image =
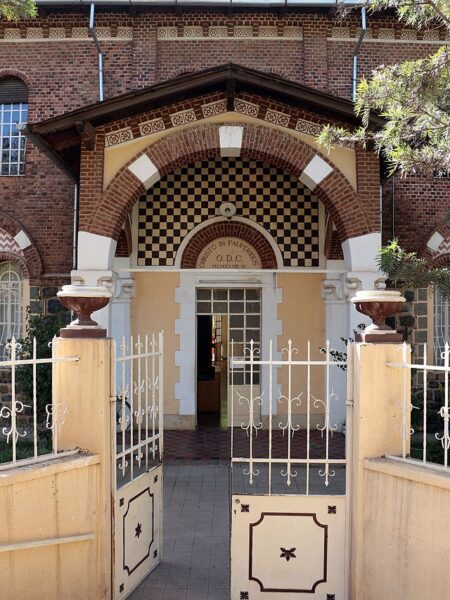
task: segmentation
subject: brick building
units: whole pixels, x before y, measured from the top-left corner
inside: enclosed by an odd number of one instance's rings
[[[446,222],[450,192],[449,179],[427,176],[386,179],[377,155],[357,148],[336,148],[327,155],[314,142],[322,124],[356,125],[352,104],[353,58],[362,23],[359,12],[338,23],[329,1],[319,8],[304,2],[239,7],[215,2],[169,7],[157,2],[96,2],[94,28],[90,30],[89,3],[40,1],[38,19],[18,24],[0,23],[0,90],[2,145],[0,187],[0,266],[2,343],[22,330],[26,305],[34,312],[53,313],[57,287],[69,282],[109,285],[115,299],[99,316],[115,337],[165,328],[168,358],[165,377],[169,427],[193,427],[202,411],[219,413],[226,422],[226,348],[229,337],[242,345],[251,337],[260,341],[262,353],[273,338],[281,350],[290,336],[300,345],[309,338],[316,353],[328,337],[338,347],[361,320],[348,301],[357,289],[382,286],[375,259],[380,244],[396,235],[407,250],[416,250],[442,265],[450,250],[450,234]],[[358,76],[368,75],[375,66],[427,55],[445,42],[445,30],[409,31],[391,15],[371,15],[357,57]],[[410,296],[414,321],[405,312],[399,325],[414,324],[416,344],[442,340],[449,326],[446,305],[436,300],[438,337],[433,326],[433,300],[421,291]],[[103,62],[103,101],[99,100],[99,51]],[[344,376],[336,376],[335,389],[344,393]],[[214,406],[205,406],[204,395],[217,395]],[[215,338],[215,365],[211,365],[211,336]],[[28,123],[25,138],[15,123]],[[239,385],[249,385],[248,374],[243,372]],[[283,372],[276,385],[287,385]],[[333,415],[342,423],[343,409]]]

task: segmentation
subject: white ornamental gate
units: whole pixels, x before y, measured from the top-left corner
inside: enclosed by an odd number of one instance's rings
[[[341,401],[333,391],[333,374],[347,368],[346,362],[335,360],[336,355],[328,344],[322,350],[316,349],[317,359],[312,359],[310,342],[305,349],[303,360],[298,359],[299,352],[290,341],[280,356],[274,356],[271,342],[267,359],[261,359],[257,345],[251,342],[244,357],[235,358],[231,342],[230,379],[231,392],[238,402],[246,408],[246,416],[240,427],[231,428],[231,600],[269,600],[292,599],[348,600],[347,491],[349,484],[346,466],[349,459],[349,444],[345,447],[351,425],[348,411],[345,438],[330,421],[330,403]],[[250,382],[260,369],[269,369],[269,389],[250,386],[248,396],[243,396],[234,388],[233,379],[244,367],[251,373]],[[274,385],[275,381],[282,382],[282,386]]]
[[[112,406],[112,425],[113,539],[113,598],[122,600],[160,563],[162,552],[162,517],[163,511],[162,490],[163,422],[163,333],[157,337],[130,339],[129,344],[123,339],[115,360],[115,381],[116,389]]]

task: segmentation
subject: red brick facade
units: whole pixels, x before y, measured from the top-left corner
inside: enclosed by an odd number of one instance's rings
[[[95,26],[105,29],[100,41],[104,56],[105,97],[110,97],[185,73],[232,61],[263,71],[277,73],[287,78],[335,95],[351,98],[352,56],[360,22],[357,15],[342,23],[336,23],[332,13],[321,10],[270,11],[193,9],[138,9],[133,15],[124,8],[112,12],[98,8]],[[0,38],[9,39],[1,44],[0,77],[12,74],[23,78],[29,88],[29,122],[35,122],[98,100],[97,55],[93,41],[76,35],[85,35],[88,22],[87,9],[46,9],[47,15],[19,25],[0,22]],[[25,251],[28,271],[34,280],[66,281],[72,267],[73,207],[74,184],[28,141],[24,176],[0,177],[0,224],[7,221],[26,231],[33,245]],[[102,176],[103,137],[99,134],[95,151],[84,151],[81,169],[80,228],[118,237],[128,210],[143,191],[142,186],[125,168],[103,194]],[[332,216],[341,239],[379,229],[379,174],[377,157],[358,151],[358,196],[353,192],[343,176],[336,172],[328,178],[318,194]],[[423,249],[429,236],[445,218],[450,202],[450,181],[420,177],[400,180],[396,177],[394,232],[409,249]],[[423,40],[425,33],[419,31],[417,41],[392,18],[369,17],[370,39],[362,45],[359,58],[360,74],[368,75],[377,65],[426,55],[436,49],[445,32],[437,31],[438,41]],[[289,147],[286,136],[248,127],[245,132],[243,148],[246,156],[265,159],[298,175],[311,151],[299,144],[296,151]],[[148,154],[163,172],[193,158],[212,158],[219,153],[216,132],[204,128],[201,147],[192,148],[189,140],[181,132],[149,149]],[[387,185],[383,210],[383,233],[385,238],[392,236],[391,201]],[[169,37],[164,37],[161,28],[171,28]]]

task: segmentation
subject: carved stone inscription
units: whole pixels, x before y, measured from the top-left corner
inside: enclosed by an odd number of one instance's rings
[[[261,269],[261,260],[255,248],[246,242],[238,238],[228,237],[223,237],[210,242],[202,251],[197,261],[197,268],[204,269]]]

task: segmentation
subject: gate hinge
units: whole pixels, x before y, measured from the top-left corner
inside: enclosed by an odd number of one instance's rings
[[[110,400],[111,403],[116,402],[117,402],[118,398],[117,396],[110,396],[109,400]]]

